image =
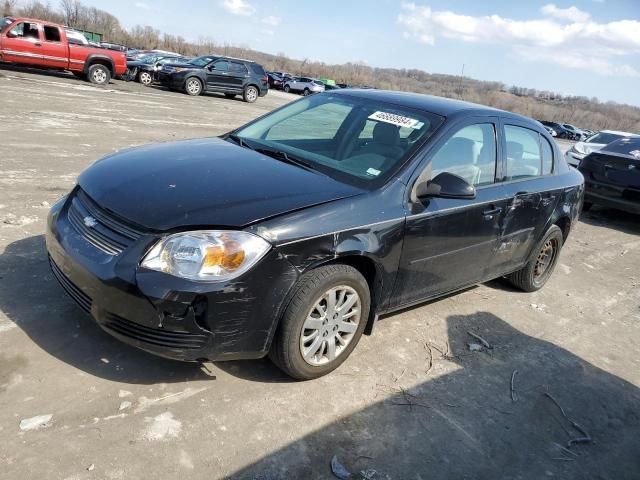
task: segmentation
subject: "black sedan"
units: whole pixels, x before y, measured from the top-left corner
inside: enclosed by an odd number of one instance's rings
[[[617,140],[597,151],[590,153],[580,162],[579,170],[585,177],[585,193],[584,210],[589,210],[594,204],[626,211],[632,213],[640,214],[640,137],[630,137]]]
[[[279,367],[298,380],[322,376],[344,362],[364,332],[371,333],[377,317],[503,275],[524,291],[536,291],[548,281],[565,241],[578,216],[583,194],[583,175],[566,165],[564,157],[542,125],[525,117],[455,100],[404,93],[369,90],[340,90],[305,98],[287,105],[224,136],[140,147],[109,155],[82,172],[72,192],[51,208],[46,239],[52,270],[66,291],[109,333],[127,343],[159,355],[187,361],[260,358],[268,354]]]

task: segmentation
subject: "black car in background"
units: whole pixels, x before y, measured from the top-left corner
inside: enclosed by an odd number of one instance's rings
[[[283,77],[280,76],[273,72],[268,72],[270,73],[267,73],[269,85],[270,88],[279,89],[283,89],[284,83]]]
[[[633,213],[640,214],[640,137],[627,137],[615,141],[602,148],[589,154],[581,160],[578,170],[583,174],[585,181],[585,197],[583,209],[588,211],[594,204],[617,209]]]
[[[193,96],[200,95],[205,92],[222,93],[229,99],[241,94],[244,101],[251,103],[268,93],[269,85],[268,77],[262,66],[252,61],[213,55],[206,55],[195,58],[187,63],[163,66],[158,75],[160,83],[172,90],[181,91]]]
[[[158,73],[164,65],[179,64],[183,64],[190,61],[192,57],[182,57],[168,56],[166,57],[155,57],[153,61],[146,61],[146,58],[137,64],[133,78],[140,83],[147,86],[158,80]],[[128,65],[135,62],[127,62]]]
[[[524,291],[540,290],[551,276],[564,243],[578,217],[583,191],[583,175],[568,166],[556,143],[537,122],[515,114],[455,100],[398,92],[353,89],[329,91],[293,102],[219,138],[208,138],[145,146],[108,155],[84,171],[70,193],[53,206],[49,215],[46,239],[52,270],[63,287],[107,332],[125,342],[158,355],[189,361],[260,358],[267,355],[288,374],[299,379],[315,378],[336,369],[354,349],[364,331],[371,333],[378,315],[402,309],[503,275]]]
[[[538,120],[541,124],[549,127],[553,129],[557,134],[557,138],[570,139],[573,137],[573,133],[568,130],[561,124],[555,122],[542,120]]]

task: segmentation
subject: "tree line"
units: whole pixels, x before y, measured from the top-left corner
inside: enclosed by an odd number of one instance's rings
[[[168,50],[185,55],[213,53],[250,59],[262,64],[267,70],[286,71],[296,75],[333,79],[341,83],[385,89],[409,91],[466,100],[514,112],[535,118],[573,124],[579,127],[595,130],[612,129],[640,132],[640,108],[612,102],[599,102],[597,98],[561,95],[557,93],[514,86],[508,87],[502,83],[476,80],[468,77],[429,73],[416,69],[375,68],[362,63],[328,64],[308,59],[298,60],[289,58],[283,52],[275,55],[253,50],[246,46],[226,44],[204,37],[194,41],[187,41],[184,37],[160,31],[150,26],[137,26],[127,29],[122,26],[118,18],[104,10],[84,5],[78,0],[61,0],[57,8],[48,3],[34,0],[19,4],[17,0],[0,0],[4,15],[10,14],[42,19],[101,34],[105,41],[127,45],[132,48]]]

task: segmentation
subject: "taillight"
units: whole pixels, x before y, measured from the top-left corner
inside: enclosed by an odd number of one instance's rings
[[[268,76],[264,75],[266,76],[263,76],[262,81],[264,82],[268,82]]]

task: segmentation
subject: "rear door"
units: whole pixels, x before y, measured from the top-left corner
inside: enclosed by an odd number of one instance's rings
[[[42,41],[40,27],[38,23],[28,21],[16,23],[3,33],[2,46],[3,61],[25,64],[32,64],[41,65],[42,61]]]
[[[536,131],[515,120],[509,120],[503,126],[504,155],[503,164],[504,180],[503,185],[509,199],[500,233],[500,240],[492,268],[491,274],[496,276],[518,268],[526,261],[531,250],[542,236],[560,196],[553,172],[554,166],[553,150],[547,139]]]
[[[245,81],[249,78],[249,72],[248,68],[242,62],[229,61],[229,72],[226,78],[226,83],[225,87],[230,91],[238,92],[242,92]]]
[[[63,39],[61,29],[57,26],[44,23],[42,32],[43,36],[42,46],[43,64],[48,67],[65,69],[68,67],[67,50],[67,46],[63,43]]]
[[[504,210],[507,204],[507,196],[501,184],[496,181],[497,160],[500,146],[496,139],[498,123],[495,117],[472,117],[450,128],[451,133],[436,145],[434,153],[430,154],[421,173],[431,179],[445,171],[460,176],[476,187],[477,194],[474,200],[435,198],[409,206],[412,213],[407,216],[404,244],[391,306],[399,307],[419,302],[484,280],[494,257]]]

